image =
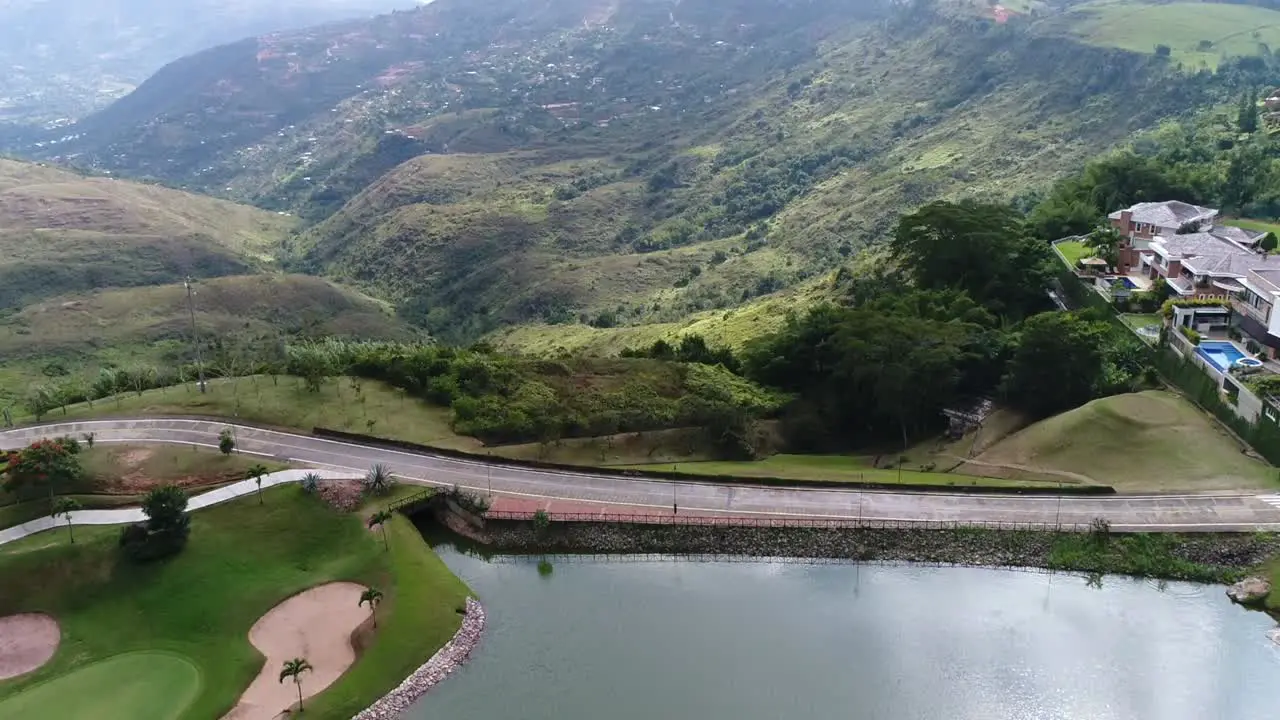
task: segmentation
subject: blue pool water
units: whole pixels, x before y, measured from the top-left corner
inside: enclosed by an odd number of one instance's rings
[[[1225,374],[1236,361],[1246,356],[1230,342],[1201,342],[1196,351],[1200,356]]]
[[[1131,279],[1127,277],[1121,276],[1115,280],[1124,287],[1131,290],[1138,289],[1138,285]]]

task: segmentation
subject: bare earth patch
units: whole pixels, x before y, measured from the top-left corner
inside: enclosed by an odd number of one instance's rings
[[[38,669],[52,658],[59,646],[61,634],[58,622],[48,615],[36,613],[28,613],[0,617],[0,680],[16,677]]]
[[[356,659],[350,636],[369,616],[369,610],[358,605],[364,586],[352,583],[330,583],[309,589],[282,602],[257,621],[250,630],[249,640],[266,658],[262,671],[243,694],[238,704],[223,720],[273,720],[297,703],[297,690],[291,681],[279,682],[279,673],[284,662],[297,657],[306,658],[315,669],[302,675],[303,697],[312,697],[336,681]]]

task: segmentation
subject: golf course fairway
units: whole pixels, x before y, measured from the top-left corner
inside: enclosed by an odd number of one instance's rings
[[[37,685],[0,702],[0,717],[10,720],[98,720],[102,718],[146,718],[150,720],[175,720],[189,706],[199,693],[201,685],[200,672],[192,662],[177,654],[153,651],[127,653],[94,663],[65,675]]]

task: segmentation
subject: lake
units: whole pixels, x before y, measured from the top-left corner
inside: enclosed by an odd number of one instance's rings
[[[1231,605],[1220,587],[1108,577],[1093,582],[1075,575],[980,569],[774,562],[709,562],[563,558],[541,575],[535,558],[508,557],[487,561],[443,545],[436,548],[452,569],[473,588],[489,611],[487,632],[470,664],[452,675],[404,716],[406,720],[762,720],[841,719],[860,720],[1233,720],[1276,717],[1280,707],[1280,647],[1267,638],[1272,619]]]

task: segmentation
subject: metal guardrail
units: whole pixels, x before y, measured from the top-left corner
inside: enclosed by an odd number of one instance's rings
[[[396,512],[406,507],[430,498],[436,493],[436,489],[428,489],[397,500],[388,505],[387,510],[391,512]]]
[[[1087,532],[1089,525],[1023,522],[925,520],[899,520],[844,518],[802,518],[637,514],[609,513],[550,513],[551,522],[570,522],[710,527],[907,530],[984,530],[1036,532]],[[533,521],[535,513],[528,511],[489,511],[484,516],[487,521]]]
[[[850,565],[884,567],[934,568],[942,569],[961,568],[974,568],[974,564],[940,562],[934,561],[861,559],[845,557],[764,556],[710,553],[598,553],[584,552],[580,553],[552,554],[525,553],[513,554],[495,554],[486,556],[486,561],[493,564],[514,565],[527,565],[545,561],[553,565],[570,564],[685,562],[809,565]],[[1068,574],[1080,575],[1076,572],[1029,566],[999,566],[999,569],[1041,575]]]

